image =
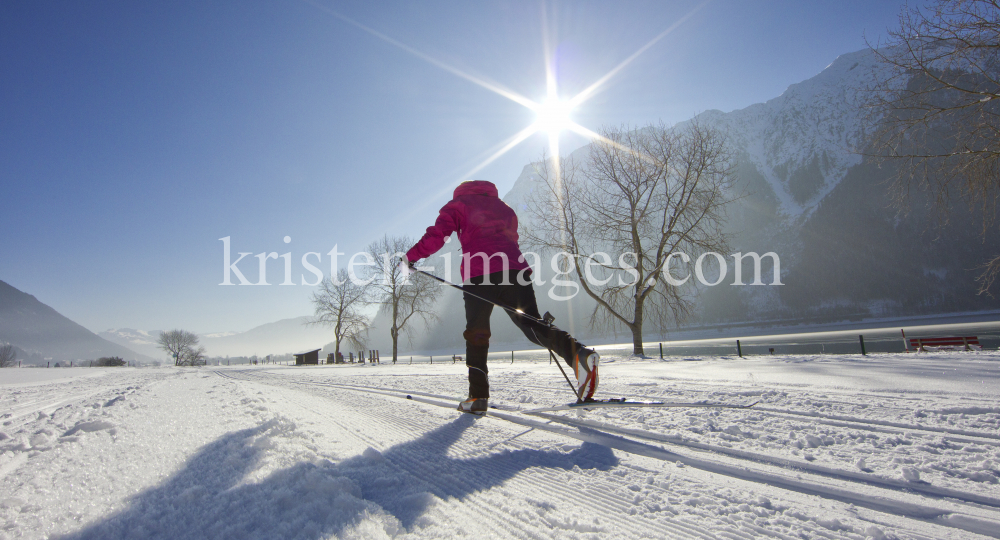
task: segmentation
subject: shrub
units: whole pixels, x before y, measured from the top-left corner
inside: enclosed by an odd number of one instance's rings
[[[120,357],[115,356],[113,357],[102,357],[96,360],[94,364],[95,366],[104,367],[113,367],[124,366],[128,363]]]

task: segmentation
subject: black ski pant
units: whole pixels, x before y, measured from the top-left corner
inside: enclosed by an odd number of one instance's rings
[[[490,335],[490,319],[494,305],[465,293],[466,328],[464,335],[466,342],[466,363],[469,370],[469,398],[489,398],[487,359]],[[462,287],[466,291],[505,306],[521,310],[527,315],[536,319],[541,319],[538,309],[529,271],[525,271],[521,278],[526,284],[517,283],[518,271],[511,270],[472,278]],[[571,364],[578,350],[585,347],[566,332],[519,314],[504,310],[515,324],[532,343],[550,349]]]

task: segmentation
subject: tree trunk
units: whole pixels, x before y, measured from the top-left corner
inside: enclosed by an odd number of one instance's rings
[[[633,355],[645,357],[644,352],[642,336],[643,322],[643,310],[644,298],[636,298],[633,321],[631,327],[633,338]]]
[[[393,361],[395,362],[397,355],[398,332],[398,328],[394,325],[390,330],[392,341]]]
[[[632,328],[633,342],[633,354],[637,356],[645,356],[644,352],[642,336],[642,330],[641,326],[635,326]]]

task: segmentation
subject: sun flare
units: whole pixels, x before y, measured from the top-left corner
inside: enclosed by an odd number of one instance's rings
[[[536,108],[537,119],[535,124],[538,131],[546,132],[551,135],[556,135],[560,132],[571,128],[574,124],[570,117],[572,109],[571,105],[567,102],[554,97],[549,97]]]
[[[534,134],[540,132],[547,133],[549,143],[548,154],[558,158],[560,137],[563,131],[570,131],[587,138],[614,144],[595,132],[572,121],[569,114],[584,102],[593,96],[615,76],[642,54],[677,28],[711,0],[704,0],[673,24],[652,39],[580,93],[565,101],[558,98],[558,87],[551,49],[548,44],[548,36],[545,34],[546,82],[547,97],[542,103],[537,103],[501,85],[467,73],[325,6],[310,0],[305,0],[319,9],[437,67],[517,103],[535,112],[536,121],[508,139],[487,152],[489,156],[460,178],[467,178],[479,171]]]

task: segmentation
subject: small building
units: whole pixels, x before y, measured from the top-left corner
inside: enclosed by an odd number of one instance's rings
[[[320,349],[316,349],[311,351],[295,354],[294,353],[295,361],[295,365],[317,365],[320,363],[318,361]]]

